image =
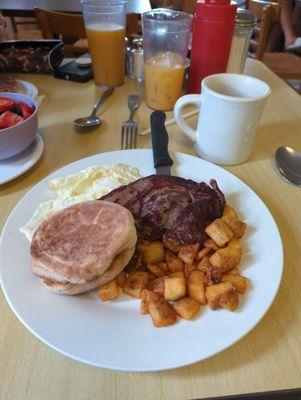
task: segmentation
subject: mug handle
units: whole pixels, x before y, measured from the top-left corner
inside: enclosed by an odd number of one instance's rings
[[[174,110],[174,115],[176,122],[180,128],[183,132],[185,134],[189,137],[191,141],[196,142],[196,131],[189,126],[182,117],[181,115],[181,111],[184,106],[188,104],[193,104],[200,108],[201,106],[202,99],[201,95],[197,94],[193,94],[189,95],[186,95],[178,99],[175,105]]]

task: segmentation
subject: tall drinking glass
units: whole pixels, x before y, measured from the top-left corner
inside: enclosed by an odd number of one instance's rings
[[[92,65],[95,83],[100,86],[118,86],[124,84],[125,60],[125,35],[126,13],[126,0],[83,0],[81,1],[89,48],[92,60]]]
[[[147,105],[152,109],[165,111],[172,110],[176,101],[182,95],[182,87],[185,70],[187,53],[189,44],[192,21],[192,14],[165,9],[157,9],[143,14],[142,18],[143,30],[144,54],[145,89]]]

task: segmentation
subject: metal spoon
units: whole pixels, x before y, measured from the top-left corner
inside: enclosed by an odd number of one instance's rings
[[[298,186],[301,186],[301,154],[288,147],[284,146],[277,149],[275,156],[276,166],[283,177],[290,182]]]
[[[111,87],[108,87],[102,94],[102,95],[95,105],[94,104],[93,110],[90,116],[88,117],[83,118],[79,118],[73,121],[74,125],[75,125],[82,128],[90,127],[99,126],[103,123],[102,122],[101,120],[96,114],[99,108],[113,92],[115,88]]]

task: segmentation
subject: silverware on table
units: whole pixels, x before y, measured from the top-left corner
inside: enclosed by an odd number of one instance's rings
[[[278,148],[275,155],[275,159],[276,165],[280,173],[285,179],[294,184],[301,187],[301,154],[290,148],[285,146],[281,146],[283,147]]]
[[[121,149],[134,149],[137,147],[137,143],[138,125],[133,119],[134,114],[139,105],[139,96],[137,95],[130,95],[128,98],[128,106],[130,110],[130,114],[129,119],[122,124],[121,137]]]
[[[114,89],[113,87],[107,87],[105,91],[102,94],[100,98],[95,105],[94,104],[93,110],[90,116],[82,118],[79,118],[73,121],[74,125],[81,128],[86,128],[90,127],[101,126],[102,122],[100,118],[96,115],[99,108],[107,99],[113,93]]]
[[[165,112],[159,111],[153,111],[150,118],[151,132],[153,152],[154,164],[157,174],[162,174],[171,175],[171,168],[173,161],[170,156],[168,150],[168,134],[165,126],[166,116]]]

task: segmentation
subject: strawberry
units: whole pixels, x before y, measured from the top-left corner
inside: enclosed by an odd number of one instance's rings
[[[35,109],[34,107],[23,102],[19,102],[19,107],[21,111],[21,113],[24,119],[26,119],[28,118],[34,113]]]
[[[16,125],[24,120],[24,118],[10,111],[7,111],[0,115],[0,129],[7,128]]]
[[[3,112],[8,111],[13,109],[15,105],[15,102],[11,99],[3,97],[0,97],[0,112]]]

